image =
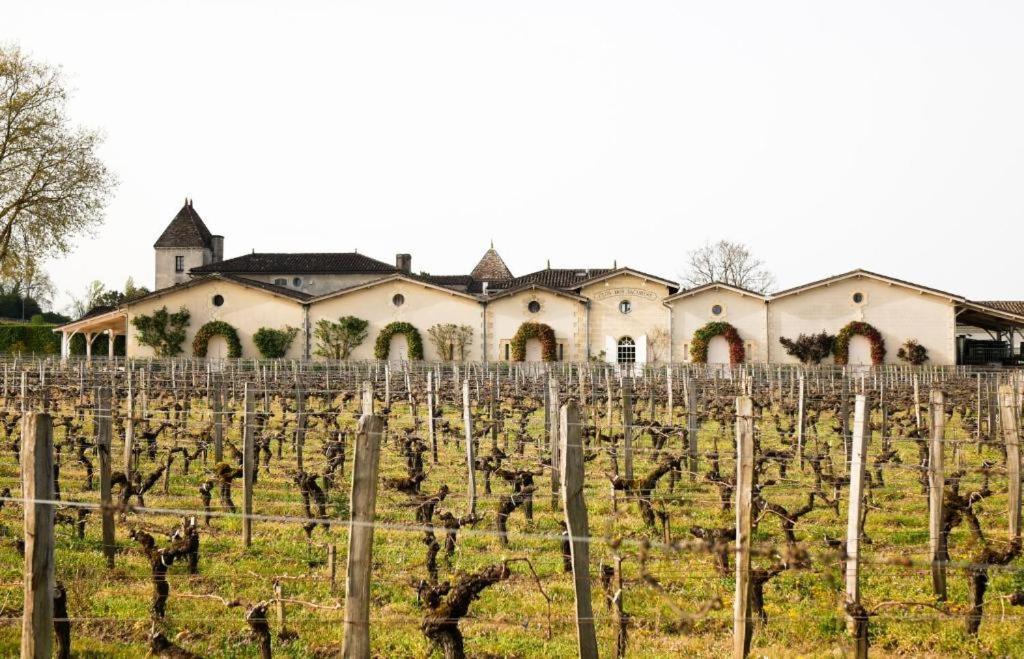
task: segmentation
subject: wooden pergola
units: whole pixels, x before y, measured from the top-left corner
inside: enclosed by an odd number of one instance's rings
[[[86,358],[91,360],[93,340],[103,334],[108,334],[108,357],[114,357],[114,343],[117,336],[127,334],[127,310],[122,307],[108,310],[94,310],[77,320],[55,328],[53,332],[61,332],[61,359],[65,360],[70,356],[71,340],[74,335],[81,334],[86,338]]]

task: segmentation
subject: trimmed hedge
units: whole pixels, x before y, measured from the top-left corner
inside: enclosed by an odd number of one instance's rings
[[[205,358],[207,354],[209,340],[214,336],[222,336],[227,341],[228,349],[228,358],[239,358],[242,354],[242,347],[236,329],[228,323],[223,321],[210,321],[203,325],[197,332],[193,341],[193,352],[196,357]]]
[[[392,336],[396,334],[402,334],[406,336],[408,348],[408,359],[413,360],[422,360],[424,356],[422,338],[417,328],[408,322],[392,322],[382,329],[376,340],[374,353],[376,359],[383,360],[388,359],[390,351],[390,344]]]
[[[547,362],[557,361],[557,344],[554,330],[546,324],[528,321],[521,324],[516,333],[511,340],[511,360],[518,362],[526,361],[527,343],[530,339],[537,338],[541,345],[541,360]]]

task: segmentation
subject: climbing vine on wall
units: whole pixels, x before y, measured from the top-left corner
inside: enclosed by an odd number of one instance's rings
[[[878,330],[868,323],[860,321],[852,321],[843,327],[838,333],[833,348],[835,365],[847,365],[849,361],[849,345],[851,338],[855,335],[865,336],[870,342],[872,365],[878,365],[883,363],[886,352],[884,341]]]
[[[210,321],[203,325],[197,332],[193,341],[193,352],[196,357],[207,357],[208,341],[214,336],[222,336],[228,343],[228,358],[239,358],[242,353],[242,347],[236,329],[228,323],[223,321]]]
[[[525,361],[526,355],[526,346],[528,341],[535,338],[539,340],[541,345],[541,356],[543,361],[557,361],[557,345],[554,330],[546,324],[534,322],[523,322],[511,340],[511,361]]]
[[[718,321],[708,323],[694,332],[690,347],[691,360],[696,363],[707,363],[709,346],[711,339],[717,336],[724,336],[729,346],[730,364],[738,364],[743,362],[745,358],[745,348],[742,340],[736,328],[727,322]]]
[[[376,358],[383,360],[389,358],[391,338],[396,334],[405,334],[408,346],[408,356],[410,360],[422,360],[424,356],[422,337],[416,327],[406,322],[392,322],[383,328],[377,337],[374,352]]]

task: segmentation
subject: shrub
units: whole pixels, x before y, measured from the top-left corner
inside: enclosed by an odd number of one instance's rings
[[[332,359],[347,359],[355,348],[362,344],[367,335],[368,321],[354,316],[343,316],[337,322],[324,319],[318,321],[314,330],[314,337],[317,341],[316,355]]]
[[[137,337],[139,344],[153,348],[155,354],[159,357],[174,356],[182,352],[181,346],[186,337],[186,329],[190,320],[190,313],[184,306],[174,313],[169,313],[165,306],[148,315],[139,315],[132,318],[132,324],[138,332]]]
[[[927,349],[918,343],[916,339],[908,339],[899,349],[896,356],[901,360],[915,366],[924,364],[928,359]]]
[[[794,340],[781,336],[779,340],[789,355],[797,358],[802,364],[819,364],[832,353],[835,340],[835,336],[823,331],[818,334],[801,334]]]
[[[285,356],[300,329],[286,325],[283,329],[278,329],[262,327],[253,334],[253,341],[263,358],[281,358]]]

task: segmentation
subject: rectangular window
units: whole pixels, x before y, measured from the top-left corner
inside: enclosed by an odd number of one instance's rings
[[[503,342],[503,352],[505,361],[510,361],[510,342]]]
[[[175,258],[175,272],[180,273],[184,272],[184,256],[178,254]]]
[[[564,344],[560,343],[558,345],[558,361],[563,361],[564,359]]]

